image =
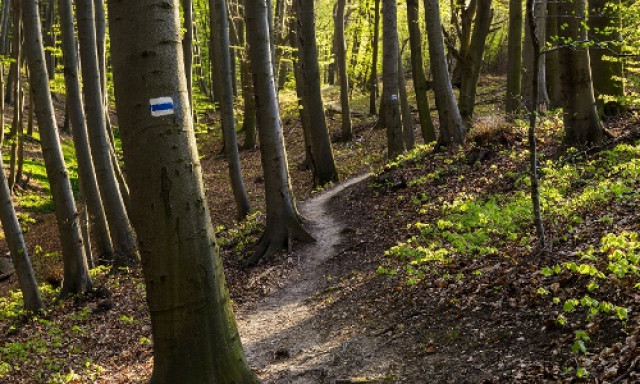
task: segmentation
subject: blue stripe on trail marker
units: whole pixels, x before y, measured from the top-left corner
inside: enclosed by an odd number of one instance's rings
[[[161,111],[168,110],[173,108],[173,103],[161,103],[163,104],[159,104],[151,105],[151,110],[154,111]]]
[[[174,108],[174,100],[170,97],[159,97],[150,99],[150,111],[152,116],[157,117],[171,115],[175,113]]]

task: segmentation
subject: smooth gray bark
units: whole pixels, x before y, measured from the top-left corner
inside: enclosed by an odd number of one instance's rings
[[[559,58],[560,74],[564,104],[563,109],[563,120],[565,128],[565,143],[569,145],[588,145],[601,143],[605,137],[605,131],[597,112],[590,65],[590,57],[588,48],[582,42],[587,41],[586,19],[586,0],[561,0],[558,4],[558,14],[564,25],[559,31],[560,41],[571,42],[559,49]]]
[[[8,245],[18,282],[23,295],[23,301],[25,310],[35,312],[39,311],[44,308],[35,276],[24,240],[22,231],[12,203],[10,191],[4,172],[0,169],[0,203],[0,220],[2,224],[2,228]]]
[[[393,159],[404,152],[405,148],[404,144],[401,119],[398,80],[398,57],[399,53],[398,44],[397,15],[397,5],[396,0],[382,0],[383,32],[383,95],[382,102],[384,106],[384,122],[386,127],[388,154],[388,159]]]
[[[422,49],[421,34],[419,22],[419,4],[418,0],[407,0],[407,11],[411,56],[411,65],[414,89],[415,92],[421,131],[425,144],[436,140],[435,129],[431,116],[429,101],[427,95],[428,90],[422,55]]]
[[[251,61],[257,110],[261,157],[265,183],[266,213],[266,226],[265,231],[253,254],[247,261],[248,266],[257,263],[261,258],[266,257],[286,247],[291,248],[294,240],[307,241],[313,240],[303,227],[295,205],[294,198],[290,183],[283,133],[283,128],[278,106],[269,37],[267,2],[263,0],[246,0],[246,20],[247,30],[251,32],[248,36],[250,46]]]
[[[440,8],[438,0],[424,0],[425,6],[427,33],[429,44],[430,62],[436,106],[439,114],[440,134],[438,141],[438,146],[448,146],[454,144],[462,144],[466,133],[466,128],[463,123],[453,91],[449,75],[447,60],[444,44],[444,40],[440,15]]]
[[[601,115],[614,116],[622,113],[625,109],[620,99],[625,96],[623,61],[615,55],[621,54],[621,13],[621,0],[591,0],[588,2],[589,12],[588,24],[589,28],[589,39],[597,44],[590,48],[590,60],[597,106]]]
[[[405,147],[408,150],[414,149],[415,144],[414,124],[411,107],[408,101],[408,97],[406,87],[405,76],[402,63],[402,56],[400,52],[398,55],[398,78],[399,96],[401,104],[402,125],[403,139]]]
[[[185,31],[182,42],[186,79],[189,98],[190,103],[189,104],[193,114],[194,111],[193,104],[193,80],[192,82],[193,67],[193,4],[192,0],[182,0],[182,4],[184,23],[183,27]],[[224,14],[226,15],[226,10]]]
[[[377,111],[376,105],[376,101],[378,93],[378,76],[377,69],[378,65],[379,47],[380,2],[380,0],[374,0],[374,22],[372,44],[372,59],[370,81],[370,86],[369,115],[376,115]]]
[[[531,39],[531,30],[529,20],[525,19],[525,24],[524,43],[523,50],[521,88],[522,103],[527,110],[535,109],[533,98],[533,93],[531,88],[533,72],[533,61],[535,54],[533,51],[533,45]],[[537,105],[539,105],[541,110],[546,110],[549,103],[546,80],[546,68],[545,61],[541,60],[539,64],[538,76]],[[547,0],[535,0],[535,18],[538,22],[537,32],[539,41],[546,41],[546,23],[543,22],[546,17]]]
[[[102,260],[113,260],[113,250],[106,217],[103,206],[92,160],[78,74],[78,56],[76,40],[74,34],[74,21],[72,11],[72,5],[70,0],[58,0],[58,9],[61,22],[61,32],[66,95],[66,101],[69,112],[69,117],[71,125],[75,151],[78,162],[78,171],[80,184],[94,230],[97,236],[98,258]]]
[[[336,54],[335,58],[337,62],[336,64],[338,71],[340,83],[340,99],[342,112],[341,117],[341,137],[342,141],[347,142],[352,140],[352,124],[350,111],[349,92],[349,77],[347,69],[346,56],[346,46],[344,30],[345,18],[345,8],[346,0],[338,0],[334,19],[336,46]]]
[[[25,47],[34,98],[44,160],[51,189],[61,244],[64,267],[64,278],[60,295],[64,297],[74,294],[81,294],[90,289],[92,284],[88,271],[87,261],[85,256],[82,237],[80,231],[77,212],[67,170],[65,164],[55,118],[49,85],[44,52],[42,44],[41,24],[36,0],[22,0],[21,4],[25,38]]]
[[[229,52],[229,26],[227,16],[225,0],[210,0],[211,34],[215,57],[214,66],[217,77],[216,85],[219,99],[224,141],[224,149],[228,164],[232,190],[236,204],[238,220],[244,219],[251,211],[249,200],[243,180],[237,142],[234,111],[232,79],[231,62]]]
[[[522,0],[509,0],[509,7],[508,47],[507,80],[506,113],[511,114],[517,113],[520,109],[521,102],[522,46],[523,13],[522,4]]]
[[[470,42],[466,54],[463,58],[464,62],[461,69],[461,81],[459,109],[463,120],[468,121],[472,119],[475,106],[478,79],[482,65],[482,59],[485,51],[486,39],[489,33],[493,17],[492,0],[477,0],[478,7],[476,15]]]
[[[76,0],[76,8],[81,61],[81,68],[84,87],[83,91],[90,147],[100,193],[108,223],[114,252],[114,266],[132,266],[136,264],[138,256],[134,236],[115,171],[112,155],[113,149],[109,140],[106,124],[106,114],[102,90],[97,50],[93,0]]]
[[[304,111],[308,120],[307,135],[310,142],[312,168],[314,172],[314,185],[319,186],[338,181],[338,173],[336,168],[324,110],[324,105],[321,92],[320,73],[318,61],[315,24],[314,0],[294,0],[293,9],[297,16],[296,29],[298,53],[298,64],[300,71],[298,78],[301,88]],[[343,114],[350,115],[345,110],[343,104]]]
[[[250,370],[243,353],[219,255],[205,195],[189,104],[179,32],[179,1],[138,0],[126,2],[109,1],[109,16],[116,101],[132,200],[132,219],[138,234],[154,341],[154,368],[151,380],[152,384],[197,383],[258,383],[256,376]],[[151,105],[160,105],[168,108],[153,110]]]

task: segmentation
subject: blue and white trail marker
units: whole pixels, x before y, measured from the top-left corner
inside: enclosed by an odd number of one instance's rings
[[[150,99],[150,109],[152,117],[158,117],[170,115],[174,114],[174,103],[172,97],[161,97],[155,98]]]

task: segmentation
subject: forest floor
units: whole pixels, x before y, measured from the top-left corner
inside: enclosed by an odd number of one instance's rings
[[[285,130],[292,183],[308,227],[318,240],[315,244],[295,246],[292,253],[283,252],[246,271],[239,266],[259,236],[264,218],[258,150],[241,151],[246,182],[256,213],[241,223],[233,223],[234,211],[218,134],[201,127],[198,134],[207,193],[223,254],[228,281],[249,362],[265,383],[439,383],[566,382],[631,383],[640,381],[640,244],[637,238],[640,227],[640,124],[636,113],[606,123],[616,139],[602,147],[575,150],[561,147],[562,129],[560,118],[552,113],[545,117],[539,132],[541,186],[548,248],[537,250],[528,197],[527,144],[522,123],[507,121],[498,115],[498,103],[481,104],[475,126],[465,146],[438,153],[426,145],[385,166],[384,151],[386,139],[371,117],[356,119],[354,143],[333,142],[342,183],[314,192],[310,173],[298,167],[305,155],[298,120],[285,113]],[[109,274],[105,267],[92,271],[97,289],[90,295],[60,304],[52,300],[60,283],[60,264],[53,217],[32,195],[43,196],[43,181],[34,176],[18,201],[30,202],[39,209],[21,208],[27,240],[49,309],[46,315],[28,319],[22,315],[14,277],[0,283],[0,383],[126,383],[147,381],[153,365],[151,334],[142,278],[137,270]],[[479,100],[500,100],[502,79],[484,79]],[[366,110],[366,96],[356,99],[353,109]],[[339,116],[329,119],[332,133],[339,130]],[[327,89],[326,100],[336,100],[336,89]]]

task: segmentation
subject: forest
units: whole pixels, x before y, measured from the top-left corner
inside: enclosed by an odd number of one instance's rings
[[[0,0],[0,337],[0,383],[306,384],[477,383],[640,383],[640,49],[640,1],[623,0]]]

